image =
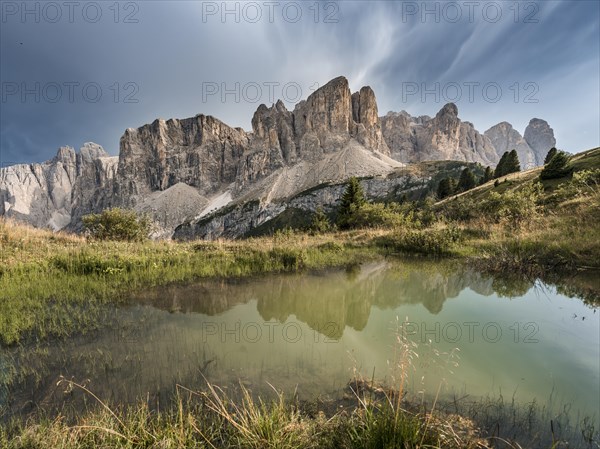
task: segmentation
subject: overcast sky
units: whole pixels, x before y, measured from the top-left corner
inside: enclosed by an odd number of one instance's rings
[[[414,115],[434,115],[448,100],[457,103],[460,118],[474,123],[480,132],[501,121],[509,121],[522,134],[531,117],[544,118],[553,127],[559,147],[574,153],[600,145],[600,13],[598,1],[484,2],[291,2],[285,1],[237,3],[180,1],[106,2],[27,2],[2,0],[0,77],[2,82],[1,115],[1,164],[49,160],[63,144],[78,148],[88,140],[101,144],[112,155],[118,154],[120,137],[126,128],[140,126],[157,118],[185,118],[201,113],[213,115],[229,124],[249,130],[252,116],[258,105],[282,98],[289,108],[329,80],[342,74],[348,78],[353,91],[369,84],[376,93],[380,114],[403,109]]]

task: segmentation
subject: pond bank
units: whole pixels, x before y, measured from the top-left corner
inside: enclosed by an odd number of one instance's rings
[[[431,245],[444,245],[437,257],[462,261],[486,271],[521,275],[524,279],[546,278],[552,280],[557,277],[577,273],[578,261],[559,263],[545,256],[549,249],[522,239],[498,241],[496,245],[488,240],[469,237],[468,231],[461,231],[459,237],[447,240],[445,228],[422,231],[423,238],[411,236],[391,230],[362,230],[314,235],[303,233],[280,233],[274,236],[235,241],[176,243],[168,241],[132,243],[88,241],[81,237],[35,229],[0,219],[0,240],[2,244],[2,264],[0,268],[0,344],[6,346],[31,338],[42,339],[68,336],[95,328],[102,308],[108,304],[119,304],[133,291],[180,282],[188,282],[204,278],[234,278],[276,273],[359,265],[382,257],[428,257],[419,251],[415,254],[410,245],[418,247],[423,239]],[[588,295],[593,302],[600,289],[595,283],[588,285]],[[588,266],[594,267],[597,255],[592,252]],[[561,244],[554,239],[552,245]]]

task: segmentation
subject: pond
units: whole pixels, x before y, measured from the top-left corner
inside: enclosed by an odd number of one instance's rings
[[[255,392],[270,392],[271,386],[305,400],[340,394],[351,379],[358,376],[397,386],[402,370],[408,374],[408,392],[412,398],[430,402],[439,389],[440,404],[472,404],[462,410],[472,414],[476,404],[510,403],[515,407],[536,408],[542,426],[545,418],[566,421],[572,426],[586,416],[597,430],[600,413],[600,318],[596,308],[582,298],[586,295],[573,288],[489,276],[453,263],[383,261],[340,270],[268,276],[254,279],[210,281],[157,288],[135,294],[126,305],[107,311],[106,326],[95,332],[66,341],[58,341],[0,352],[0,403],[6,416],[22,416],[36,410],[80,410],[95,401],[87,393],[65,388],[63,377],[84,385],[98,397],[113,404],[133,404],[141,398],[158,407],[167,405],[178,385],[201,390],[207,380],[226,389],[242,384]]]

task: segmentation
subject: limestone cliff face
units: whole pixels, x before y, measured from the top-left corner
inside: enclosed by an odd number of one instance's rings
[[[415,162],[433,160],[455,160],[481,163],[485,165],[495,165],[499,159],[495,150],[489,139],[479,133],[471,123],[461,121],[458,117],[458,109],[455,104],[449,103],[442,108],[433,119],[425,116],[416,118],[405,112],[397,113],[389,113],[381,119],[383,130],[383,135],[391,151],[392,157],[403,162]]]
[[[36,226],[79,229],[81,215],[113,206],[130,207],[149,214],[158,226],[158,235],[165,235],[181,222],[201,213],[204,207],[215,207],[210,198],[222,196],[225,190],[234,197],[241,197],[250,189],[282,170],[303,164],[295,173],[304,173],[304,179],[293,181],[284,191],[291,194],[306,186],[306,181],[321,182],[323,177],[336,178],[346,176],[348,165],[336,159],[339,173],[334,173],[330,166],[323,176],[314,173],[323,157],[334,154],[361,154],[361,159],[350,172],[368,176],[374,166],[378,174],[387,173],[397,165],[392,159],[382,160],[389,151],[383,138],[374,92],[366,86],[352,96],[347,79],[340,77],[331,81],[289,111],[281,101],[269,107],[261,105],[252,118],[252,132],[230,127],[214,117],[201,115],[185,119],[158,120],[136,129],[127,129],[121,139],[119,158],[112,158],[97,144],[86,144],[77,155],[70,147],[61,148],[54,159],[45,163],[10,167],[0,172],[0,194],[2,215],[19,218]],[[273,190],[265,185],[263,191]]]
[[[94,212],[100,211],[112,205],[112,197],[113,181],[116,175],[118,163],[118,157],[112,157],[99,145],[91,143],[87,143],[80,150],[76,157],[77,165],[76,180],[73,186],[71,198],[72,207],[71,212],[71,220],[69,224],[73,221],[78,221],[83,215]]]
[[[323,184],[340,185],[350,176],[377,178],[377,190],[396,189],[393,173],[406,162],[437,160],[456,160],[495,165],[504,150],[515,145],[528,163],[540,163],[554,139],[552,129],[543,120],[533,119],[522,137],[508,124],[499,124],[483,135],[476,131],[472,124],[459,119],[456,105],[449,103],[434,117],[413,117],[404,111],[379,117],[375,92],[367,86],[352,94],[347,78],[337,77],[317,90],[290,110],[280,101],[270,106],[260,105],[253,116],[251,132],[231,127],[214,117],[201,115],[185,119],[160,119],[136,129],[128,128],[121,139],[119,157],[110,157],[98,144],[85,144],[78,153],[68,147],[61,148],[54,159],[41,164],[19,165],[0,169],[0,214],[16,218],[41,227],[81,229],[81,216],[115,206],[131,208],[149,215],[154,222],[156,236],[168,238],[181,223],[189,223],[202,235],[239,235],[284,210],[297,194]],[[206,225],[206,216],[227,205],[236,209],[227,219],[233,223],[213,226]],[[252,214],[234,212],[251,201]],[[249,226],[236,224],[234,220],[247,220]]]
[[[370,87],[364,87],[358,92],[351,94],[348,82],[343,76],[331,81],[316,91],[305,100],[297,104],[293,112],[288,111],[280,100],[270,108],[260,105],[252,120],[253,132],[251,146],[254,150],[266,151],[271,149],[268,160],[272,162],[272,168],[278,168],[278,165],[289,165],[301,160],[309,161],[318,159],[325,154],[342,150],[352,138],[367,148],[388,155],[389,151],[383,137],[374,93]]]
[[[470,122],[462,122],[458,117],[458,109],[452,102],[442,108],[434,118],[426,123],[417,133],[417,147],[426,154],[431,154],[437,150],[442,152],[446,156],[440,159],[453,160],[462,160],[470,162],[480,162],[484,165],[494,165],[497,161],[497,155],[490,141],[479,133]]]
[[[485,131],[484,135],[489,138],[497,153],[500,157],[506,152],[516,149],[522,169],[528,169],[537,166],[537,159],[535,153],[517,130],[515,130],[511,124],[507,122],[502,122]]]
[[[86,143],[77,155],[72,147],[61,147],[53,159],[43,163],[27,165],[23,164],[0,168],[0,215],[24,221],[38,227],[49,227],[56,230],[67,226],[71,221],[73,210],[90,210],[95,208],[92,200],[99,186],[110,185],[115,173],[117,157],[110,157],[98,144]]]
[[[130,205],[154,191],[165,190],[178,183],[184,183],[207,192],[212,192],[234,181],[239,160],[248,148],[249,138],[243,130],[232,128],[212,116],[199,115],[195,117],[181,120],[171,119],[167,121],[160,119],[136,129],[127,129],[121,140],[118,168],[115,185],[115,194],[123,204]]]
[[[545,157],[550,149],[556,146],[556,141],[553,130],[545,120],[534,118],[532,118],[524,133],[524,138],[535,154],[536,165],[543,165]]]
[[[352,128],[352,109],[351,94],[347,80],[343,77],[338,77],[316,91],[305,100],[300,102],[294,109],[294,127],[299,158],[317,158],[325,152],[331,152],[344,146],[349,139]]]
[[[359,142],[369,148],[371,148],[385,155],[390,155],[390,150],[383,136],[381,121],[378,116],[378,111],[377,104],[374,92],[369,86],[365,86],[358,92],[352,94],[352,110],[354,125],[354,134]]]
[[[454,160],[476,162],[486,165],[495,166],[504,152],[516,149],[522,168],[527,169],[541,165],[549,149],[556,144],[552,128],[544,120],[532,119],[523,136],[507,122],[501,122],[481,134],[474,128],[473,124],[459,119],[456,105],[449,103],[442,108],[433,119],[427,116],[414,117],[404,111],[399,113],[391,112],[381,118],[383,136],[391,152],[391,156],[398,161],[411,163],[432,160]]]
[[[497,153],[500,157],[504,152],[514,149],[517,151],[522,169],[527,169],[542,165],[549,150],[556,145],[556,141],[553,130],[546,121],[535,118],[529,122],[523,136],[513,128],[511,124],[506,122],[502,122],[487,130],[485,134],[491,141]]]

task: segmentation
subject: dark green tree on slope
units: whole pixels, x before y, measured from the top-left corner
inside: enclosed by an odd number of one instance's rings
[[[544,161],[544,165],[548,164],[553,157],[553,156],[557,154],[558,150],[554,147],[552,147],[547,154]]]
[[[437,196],[440,200],[445,198],[453,194],[455,189],[455,184],[453,178],[443,178],[438,185],[437,192]]]
[[[521,170],[517,152],[514,149],[509,152],[505,152],[502,156],[498,164],[494,173],[494,178],[498,178],[512,173],[518,172]]]
[[[351,177],[345,191],[342,197],[340,206],[338,210],[337,225],[342,229],[348,229],[354,227],[354,225],[358,211],[366,202],[363,190],[357,178]]]
[[[540,174],[540,178],[544,180],[560,178],[567,176],[571,174],[573,170],[573,168],[570,162],[570,156],[566,153],[562,151],[558,151],[545,166]]]
[[[490,166],[487,166],[485,170],[484,174],[480,180],[480,185],[482,185],[493,179],[494,179],[494,172],[491,168]]]
[[[473,173],[467,166],[461,173],[458,183],[457,188],[457,192],[462,192],[467,191],[475,187],[476,183],[475,177]]]

